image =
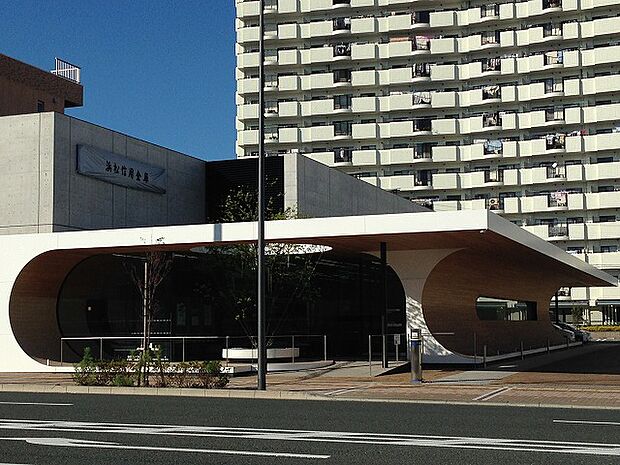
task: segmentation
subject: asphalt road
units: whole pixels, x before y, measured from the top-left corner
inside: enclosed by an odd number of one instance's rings
[[[166,397],[0,393],[0,464],[133,464],[307,464],[311,463],[356,464],[563,464],[620,464],[620,412],[611,410],[584,410],[330,401],[302,401]]]

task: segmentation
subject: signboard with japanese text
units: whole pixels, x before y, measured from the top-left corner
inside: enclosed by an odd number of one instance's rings
[[[86,145],[77,145],[77,173],[110,183],[129,188],[161,194],[166,193],[166,169],[145,164],[110,152]]]

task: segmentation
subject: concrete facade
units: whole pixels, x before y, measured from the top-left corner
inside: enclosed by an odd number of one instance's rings
[[[0,234],[33,233],[88,229],[97,229],[199,223],[204,221],[204,162],[168,149],[136,139],[126,135],[57,113],[40,113],[38,114],[0,117],[0,183],[4,200],[0,203]],[[76,147],[82,144],[92,146],[167,170],[167,192],[160,195],[103,182],[76,172]]]
[[[389,193],[334,169],[325,169],[325,165],[299,154],[289,154],[284,156],[284,194],[285,208],[293,208],[301,218],[328,217],[351,215],[365,215],[399,213],[428,211],[427,209],[411,202],[396,195]]]

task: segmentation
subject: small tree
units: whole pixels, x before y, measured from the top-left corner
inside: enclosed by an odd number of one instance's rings
[[[252,337],[255,331],[257,307],[256,281],[257,277],[257,247],[255,243],[219,247],[213,247],[204,249],[210,254],[210,266],[209,271],[216,285],[198,284],[195,290],[206,300],[210,300],[231,311],[255,348],[258,342]],[[279,319],[268,321],[267,332],[274,336],[287,317],[290,306],[297,298],[309,303],[316,298],[318,291],[309,285],[321,255],[306,253],[299,244],[271,243],[267,245],[266,263],[267,273],[267,298],[270,308],[274,308],[275,302],[285,300],[285,307]],[[257,191],[244,187],[240,187],[231,191],[222,204],[221,215],[217,220],[224,223],[231,222],[256,221],[258,216],[257,207]],[[266,204],[266,219],[273,220],[297,219],[297,211],[289,208],[283,211],[276,209],[273,198]]]
[[[144,256],[142,267],[132,264],[128,264],[127,268],[132,281],[136,287],[142,299],[143,327],[143,335],[142,348],[140,358],[139,370],[142,374],[142,379],[144,385],[148,385],[149,364],[151,359],[151,355],[149,350],[151,330],[152,324],[157,306],[157,292],[160,286],[170,272],[172,265],[172,254],[165,252],[146,252]],[[138,384],[140,384],[140,374],[138,377]],[[161,238],[158,242],[162,242]]]

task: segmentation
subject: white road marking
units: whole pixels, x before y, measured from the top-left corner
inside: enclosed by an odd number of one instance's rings
[[[600,426],[620,426],[620,422],[604,421],[579,420],[570,420],[554,419],[553,421],[554,423],[575,424],[580,424]]]
[[[50,431],[66,433],[73,432],[93,434],[117,434],[154,435],[186,437],[206,437],[236,439],[246,439],[270,441],[291,441],[313,443],[332,443],[416,447],[423,447],[517,451],[544,453],[592,455],[609,456],[620,456],[620,444],[577,442],[545,441],[524,439],[448,436],[412,435],[304,430],[268,429],[197,426],[107,423],[103,423],[43,420],[26,420],[0,419],[0,429],[9,430]],[[132,449],[136,446],[126,446]]]
[[[503,387],[490,392],[479,396],[473,399],[473,401],[485,401],[495,397],[504,393],[512,389],[511,387]]]
[[[304,454],[237,450],[184,448],[129,445],[123,445],[118,443],[90,441],[76,439],[60,438],[55,437],[51,438],[38,438],[26,437],[22,438],[6,437],[0,439],[0,441],[20,441],[35,445],[63,447],[95,448],[100,449],[110,449],[139,450],[163,452],[192,453],[232,455],[286,458],[319,459],[328,459],[331,455]]]
[[[34,402],[18,402],[0,401],[0,405],[18,405],[39,406],[73,406],[73,404],[71,403],[56,403]]]

